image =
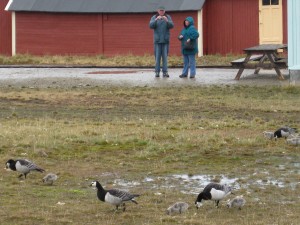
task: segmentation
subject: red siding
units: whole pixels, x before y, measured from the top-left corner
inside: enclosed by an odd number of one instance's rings
[[[99,29],[99,20],[101,21],[96,14],[89,15],[85,14],[62,14],[40,13],[31,13],[19,12],[16,14],[17,38],[16,43],[17,49],[17,53],[28,53],[36,55],[42,55],[47,54],[51,55],[58,54],[93,54],[97,53],[99,48],[101,49],[101,29]]]
[[[4,10],[9,0],[0,0],[0,54],[5,55],[11,55],[12,53],[12,33],[11,26],[12,24],[11,13]]]
[[[287,0],[283,0],[283,43],[287,43],[288,39],[287,41],[288,34],[287,34],[288,32],[287,27],[288,29],[287,18],[287,12],[288,14],[287,7]]]
[[[28,53],[37,55],[74,54],[80,55],[85,54],[102,54],[106,55],[129,54],[141,55],[148,54],[153,54],[153,31],[149,27],[149,23],[150,19],[153,14],[64,14],[38,13],[32,13],[18,12],[16,16],[17,36],[17,53]],[[177,37],[183,26],[184,19],[188,16],[193,16],[197,25],[197,12],[171,13],[170,14],[175,24],[175,28],[171,30],[170,54],[175,55],[180,55],[180,44]]]
[[[204,54],[213,54],[242,53],[242,49],[259,43],[258,11],[259,11],[258,0],[209,0],[205,2],[204,13]]]
[[[153,54],[153,31],[149,27],[150,18],[154,15],[152,14],[131,14],[129,17],[128,14],[112,14],[108,15],[104,15],[104,44],[105,48],[104,51],[105,55],[128,54],[132,53],[133,54],[141,55],[148,54]],[[188,16],[193,16],[196,21],[197,12],[191,12],[175,13],[170,13],[175,26],[171,31],[170,50],[170,55],[180,55],[180,43],[177,38],[183,26],[184,19]]]

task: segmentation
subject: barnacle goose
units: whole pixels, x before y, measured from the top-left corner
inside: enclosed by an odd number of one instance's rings
[[[20,172],[19,178],[23,176],[24,174],[25,180],[27,175],[31,171],[37,171],[43,173],[45,170],[39,167],[32,162],[26,159],[20,159],[16,160],[10,159],[6,162],[6,169],[10,169],[11,170]]]
[[[98,188],[97,189],[97,196],[100,201],[106,202],[115,206],[116,206],[116,210],[118,210],[118,208],[121,204],[123,207],[123,212],[126,209],[125,202],[130,201],[136,204],[138,204],[134,199],[135,197],[139,197],[141,195],[136,194],[132,194],[121,190],[115,189],[105,190],[102,186],[98,181],[93,181],[90,186]]]
[[[289,127],[285,126],[287,127],[282,127],[278,129],[274,132],[274,135],[275,139],[284,137],[285,139],[291,135],[292,135],[296,133],[297,133],[297,128],[293,128]]]
[[[223,184],[213,183],[209,183],[198,196],[195,202],[197,209],[202,206],[202,200],[214,200],[216,204],[216,207],[218,207],[219,201],[226,197],[228,194],[232,193],[232,188],[226,184],[222,185]]]

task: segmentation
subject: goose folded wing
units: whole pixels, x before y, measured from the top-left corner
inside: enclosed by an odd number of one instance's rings
[[[210,192],[212,188],[216,189],[217,190],[223,190],[223,186],[219,184],[215,183],[210,183],[204,188],[203,192]]]
[[[129,201],[133,199],[133,198],[138,196],[139,195],[134,195],[124,191],[116,189],[112,189],[108,191],[110,194],[121,199],[123,200],[121,201]]]
[[[44,170],[36,165],[30,161],[26,159],[22,160],[23,159],[19,160],[18,160],[22,166],[25,166],[31,170],[33,170],[44,171]]]

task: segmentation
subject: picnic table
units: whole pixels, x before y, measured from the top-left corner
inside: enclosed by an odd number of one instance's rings
[[[275,70],[277,74],[279,79],[284,80],[284,78],[280,70],[280,68],[287,68],[287,58],[283,57],[283,58],[278,55],[278,51],[279,49],[286,50],[287,48],[287,44],[264,44],[260,45],[244,49],[243,51],[247,54],[245,58],[238,59],[231,62],[232,66],[239,68],[238,72],[235,78],[235,80],[239,80],[244,70],[248,65],[249,67],[250,62],[254,62],[255,71],[254,74],[258,74],[260,70],[261,69],[265,68],[270,68]],[[265,63],[268,59],[270,63],[269,63],[268,67],[266,67]]]

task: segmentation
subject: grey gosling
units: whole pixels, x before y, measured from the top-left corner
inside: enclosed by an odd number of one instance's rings
[[[54,181],[56,181],[58,177],[58,175],[51,173],[49,173],[41,180],[45,183],[51,185],[53,185]]]
[[[24,174],[25,180],[27,175],[27,174],[31,172],[32,171],[37,171],[43,173],[45,170],[39,167],[32,162],[26,159],[20,159],[16,160],[10,159],[6,162],[6,169],[10,169],[10,170],[19,172],[20,173],[19,178],[21,178]]]
[[[263,134],[265,138],[269,139],[273,139],[274,137],[274,132],[272,131],[264,131]]]
[[[172,205],[166,210],[166,214],[170,215],[174,213],[178,213],[180,214],[186,211],[187,211],[187,210],[189,206],[187,203],[183,202],[176,202],[176,203]]]
[[[296,137],[294,138],[286,139],[286,143],[288,144],[295,145],[300,145],[300,137]]]
[[[106,202],[115,206],[116,206],[116,210],[118,210],[118,208],[121,204],[123,206],[123,210],[124,212],[126,208],[125,203],[126,202],[130,201],[136,204],[138,204],[134,199],[135,197],[139,197],[141,195],[136,194],[132,194],[121,190],[115,189],[105,190],[102,186],[98,181],[93,181],[90,186],[98,188],[97,189],[97,196],[100,201]]]
[[[246,201],[243,197],[243,195],[239,196],[236,196],[234,199],[230,200],[230,198],[227,202],[227,206],[228,208],[237,207],[240,211],[241,209],[244,205],[245,205]]]

